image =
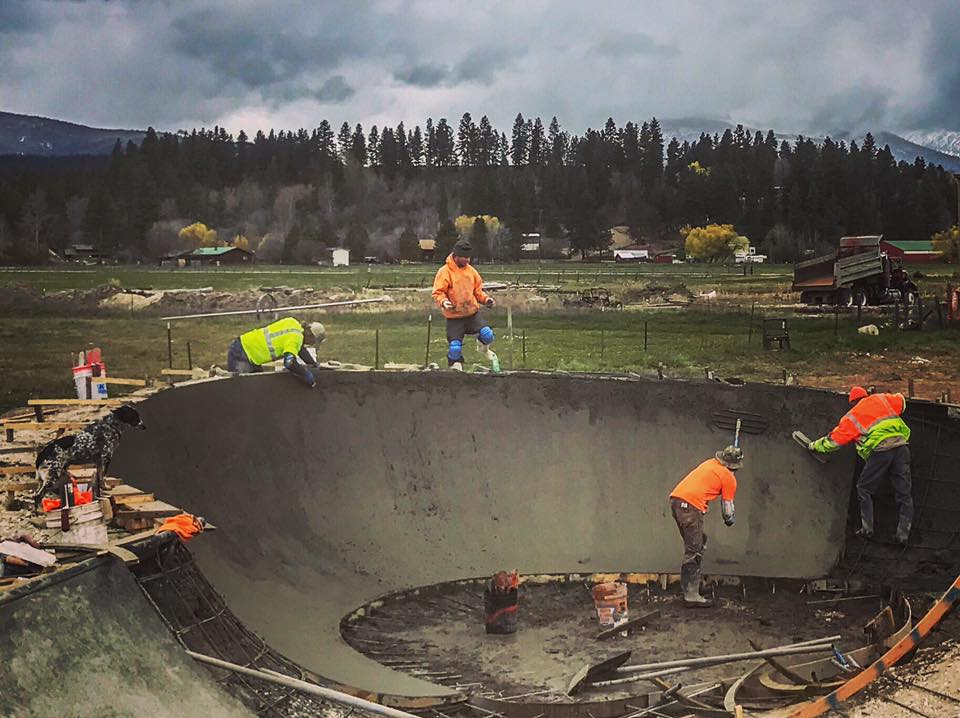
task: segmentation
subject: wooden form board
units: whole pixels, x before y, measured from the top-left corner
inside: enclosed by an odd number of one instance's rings
[[[145,387],[147,384],[146,380],[138,379],[121,378],[113,377],[104,377],[99,380],[107,384],[128,386],[141,387]]]
[[[86,406],[109,405],[126,403],[128,399],[110,398],[105,399],[28,399],[27,406]]]
[[[17,431],[62,430],[67,431],[74,430],[72,431],[80,430],[88,426],[90,422],[15,422],[11,423],[2,423],[0,426],[5,432],[6,440],[10,442],[14,441],[15,433]]]
[[[17,557],[33,564],[45,567],[56,563],[56,558],[53,554],[43,550],[34,548],[28,544],[19,542],[9,541],[4,541],[0,543],[0,554]]]
[[[31,474],[35,472],[35,467],[28,465],[19,465],[17,466],[0,466],[0,476],[9,476],[16,475]]]

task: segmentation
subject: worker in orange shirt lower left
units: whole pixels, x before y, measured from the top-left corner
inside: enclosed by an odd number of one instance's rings
[[[721,501],[721,515],[726,526],[733,526],[735,518],[735,507],[734,502],[737,486],[735,472],[742,467],[743,453],[739,447],[728,446],[703,462],[686,475],[670,494],[671,513],[676,523],[683,541],[684,549],[681,571],[681,582],[685,605],[689,607],[709,607],[713,603],[700,595],[702,557],[708,537],[704,530],[704,519],[710,502],[719,497]]]

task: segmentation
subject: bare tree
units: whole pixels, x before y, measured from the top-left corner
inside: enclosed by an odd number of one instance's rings
[[[40,256],[40,237],[52,217],[48,211],[48,207],[44,191],[39,189],[29,195],[21,209],[21,226],[24,232],[32,242],[34,256]]]

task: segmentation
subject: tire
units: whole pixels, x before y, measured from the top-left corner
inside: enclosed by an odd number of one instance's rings
[[[848,289],[840,289],[835,296],[835,305],[841,307],[848,307],[853,306],[853,293]]]
[[[858,307],[866,307],[868,304],[868,299],[866,291],[862,289],[858,289],[854,291],[852,301],[852,306]]]

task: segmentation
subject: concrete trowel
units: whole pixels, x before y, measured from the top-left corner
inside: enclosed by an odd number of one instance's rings
[[[826,456],[817,452],[811,451],[808,447],[811,441],[803,432],[797,430],[792,432],[792,437],[796,443],[797,443],[810,453],[816,460],[822,464],[826,464],[828,460]]]

